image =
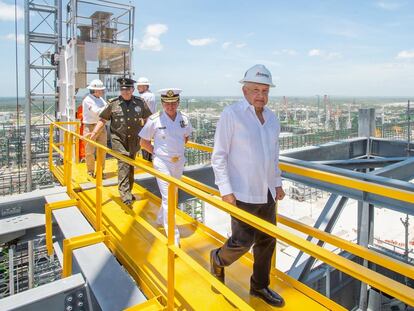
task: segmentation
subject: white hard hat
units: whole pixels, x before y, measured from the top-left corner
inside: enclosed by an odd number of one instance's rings
[[[140,77],[137,81],[137,86],[141,85],[145,85],[149,86],[150,84],[148,78],[144,77]]]
[[[104,90],[105,88],[105,86],[104,86],[102,81],[98,79],[93,79],[95,80],[92,80],[87,88],[91,90]]]
[[[243,79],[239,81],[239,82],[243,84],[247,82],[251,82],[256,83],[270,85],[268,86],[272,87],[276,86],[272,83],[272,76],[270,72],[264,65],[258,64],[252,67],[246,71],[246,72]]]

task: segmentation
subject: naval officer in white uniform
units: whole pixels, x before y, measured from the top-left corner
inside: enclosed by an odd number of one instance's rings
[[[184,146],[188,139],[192,131],[192,127],[188,117],[184,114],[177,110],[180,100],[179,95],[182,90],[174,88],[160,90],[163,111],[150,116],[145,125],[138,135],[141,137],[140,143],[141,147],[149,152],[153,155],[153,167],[161,172],[177,178],[181,178],[183,172],[185,160],[184,153]],[[158,215],[158,223],[163,224],[167,234],[168,230],[168,184],[167,182],[157,178],[157,182],[162,196],[162,203],[160,211]],[[179,246],[179,232],[177,226],[175,229],[175,243]],[[154,145],[150,144],[153,138]]]

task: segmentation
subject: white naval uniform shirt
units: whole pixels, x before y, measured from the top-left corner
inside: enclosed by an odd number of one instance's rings
[[[276,194],[275,188],[282,185],[281,172],[278,166],[279,156],[279,142],[280,124],[275,114],[268,108],[264,107],[263,115],[265,122],[261,124],[256,114],[253,106],[244,99],[227,107],[223,111],[218,122],[215,134],[214,148],[211,161],[215,176],[215,182],[219,189],[222,196],[233,193],[237,200],[248,203],[261,204],[267,202],[268,188],[274,198]]]
[[[147,90],[147,91],[143,92],[145,93],[139,94],[139,95],[147,105],[152,113],[155,113],[156,111],[156,104],[155,95],[151,92]]]
[[[88,94],[84,99],[82,102],[83,114],[83,121],[81,121],[85,124],[95,124],[100,120],[99,115],[104,108],[105,108],[107,104],[105,100],[104,99],[100,97],[96,97],[92,94]]]
[[[185,138],[190,136],[192,131],[192,127],[188,117],[177,110],[177,115],[174,121],[164,112],[156,113],[149,117],[145,125],[142,129],[139,134],[140,137],[146,140],[154,139],[154,155],[159,158],[169,160],[173,157],[179,157],[180,159],[184,159],[184,152]]]

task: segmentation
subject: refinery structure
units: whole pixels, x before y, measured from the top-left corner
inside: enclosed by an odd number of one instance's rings
[[[219,247],[230,233],[230,215],[240,219],[276,238],[277,248],[271,273],[271,287],[285,298],[284,310],[414,310],[414,150],[412,120],[414,113],[409,97],[388,102],[367,99],[362,103],[350,98],[335,98],[322,94],[310,98],[272,97],[268,105],[278,116],[282,125],[280,141],[282,175],[287,198],[278,205],[278,226],[273,226],[255,217],[246,219],[237,209],[231,209],[219,199],[210,162],[215,130],[220,111],[237,98],[184,97],[181,104],[189,116],[195,130],[186,149],[187,164],[182,181],[161,176],[180,191],[176,202],[169,202],[182,236],[180,248],[155,223],[161,197],[155,179],[160,173],[141,157],[128,162],[135,167],[134,194],[138,199],[130,209],[123,204],[118,195],[116,161],[121,154],[108,150],[105,180],[87,176],[81,150],[84,140],[77,111],[88,82],[97,78],[103,81],[110,97],[117,94],[116,80],[120,77],[135,77],[132,66],[135,12],[134,5],[110,1],[86,0],[25,0],[25,99],[17,99],[17,106],[0,111],[0,310],[271,310],[264,301],[249,296],[249,281],[253,260],[250,252],[227,270],[226,284],[222,284],[210,275],[209,250]]]

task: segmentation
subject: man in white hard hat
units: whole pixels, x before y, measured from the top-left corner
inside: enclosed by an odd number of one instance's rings
[[[137,88],[140,96],[148,106],[152,113],[156,113],[156,102],[154,94],[149,90],[150,84],[148,78],[144,77],[140,77],[137,81]]]
[[[148,78],[144,77],[140,77],[137,81],[137,89],[141,98],[147,105],[152,113],[155,113],[157,108],[156,106],[156,102],[154,94],[149,90],[150,84]],[[149,152],[143,149],[141,150],[143,159],[150,161],[152,161],[152,157],[150,153]]]
[[[161,172],[177,178],[181,178],[183,172],[185,160],[184,153],[184,146],[188,139],[192,131],[192,127],[188,117],[183,113],[177,110],[180,99],[179,95],[182,90],[174,88],[160,90],[163,111],[150,116],[145,125],[139,134],[141,147],[154,155],[153,163],[153,167]],[[157,181],[162,197],[162,203],[160,211],[158,215],[158,223],[163,224],[167,234],[168,232],[168,183],[157,177]],[[177,226],[175,229],[175,243],[179,246],[179,232]],[[152,139],[154,140],[154,145],[150,144]]]
[[[96,79],[91,81],[87,88],[89,89],[90,93],[83,99],[82,104],[83,113],[84,135],[88,136],[87,134],[92,132],[99,120],[99,114],[103,111],[107,104],[103,98],[105,87],[100,79]],[[96,148],[92,145],[86,142],[85,149],[85,158],[88,176],[95,177],[95,154]],[[96,136],[96,142],[105,146],[107,145],[107,132],[105,127],[102,127],[99,132]],[[103,164],[105,167],[105,153],[103,153]]]
[[[226,107],[221,115],[216,129],[213,154],[211,162],[215,175],[215,180],[223,200],[272,224],[276,224],[276,201],[284,198],[285,194],[282,187],[281,172],[278,167],[280,123],[275,114],[266,107],[270,87],[274,87],[270,71],[264,65],[255,65],[246,71],[244,78],[239,82],[243,84],[242,90],[244,97],[241,101]],[[269,288],[270,281],[269,276],[272,258],[276,243],[274,238],[250,226],[233,216],[231,221],[232,235],[221,248],[212,250],[210,255],[211,273],[221,281],[225,281],[224,267],[228,266],[241,257],[253,247],[254,262],[253,271],[250,282],[250,294],[260,298],[272,305],[280,307],[284,304],[283,298],[275,292]]]

